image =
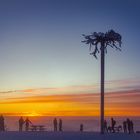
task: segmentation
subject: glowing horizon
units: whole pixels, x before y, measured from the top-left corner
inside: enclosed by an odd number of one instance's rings
[[[98,85],[89,86],[77,86],[60,88],[32,89],[27,89],[15,91],[8,91],[3,92],[3,97],[1,97],[0,106],[0,113],[9,116],[99,116],[100,114],[100,93],[97,92]],[[107,90],[108,90],[105,94],[105,116],[140,116],[140,110],[139,108],[140,104],[139,100],[140,96],[140,91],[139,86],[135,84],[140,80],[132,79],[133,80],[114,81],[114,85],[112,80],[112,82],[107,82]],[[121,89],[119,90],[116,89]],[[96,91],[94,92],[91,91]],[[21,96],[18,95],[20,94]]]

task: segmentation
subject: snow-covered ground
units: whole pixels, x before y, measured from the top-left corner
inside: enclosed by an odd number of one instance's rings
[[[140,140],[140,134],[130,134],[132,135],[120,133],[112,134],[107,134],[101,135],[100,133],[90,132],[82,132],[84,133],[76,132],[0,132],[0,140]]]

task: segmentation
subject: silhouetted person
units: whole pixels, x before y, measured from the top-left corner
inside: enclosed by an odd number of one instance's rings
[[[133,133],[134,133],[134,125],[132,119],[130,122],[130,132]]]
[[[2,114],[0,117],[0,131],[5,131],[4,118]]]
[[[28,119],[28,116],[25,121],[25,130],[28,131],[29,129],[29,125],[33,123]]]
[[[104,120],[104,132],[108,132],[108,129],[107,122],[108,121]]]
[[[57,131],[57,119],[55,117],[53,121],[54,127],[54,131]]]
[[[22,117],[20,117],[19,122],[19,131],[22,131],[23,129],[23,127],[24,121]]]
[[[83,132],[83,124],[80,124],[80,132]]]
[[[59,131],[62,131],[62,119],[59,119]]]
[[[115,128],[114,130],[116,123],[116,122],[112,117],[111,120],[111,125],[113,133],[115,132]]]
[[[127,122],[125,120],[123,123],[123,127],[124,133],[127,133]]]
[[[130,135],[131,131],[131,123],[129,118],[127,118],[127,122],[128,132]]]

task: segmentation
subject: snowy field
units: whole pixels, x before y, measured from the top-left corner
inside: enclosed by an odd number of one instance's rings
[[[98,133],[88,132],[82,132],[84,133],[76,132],[0,132],[0,140],[140,140],[140,134],[130,134],[132,135],[120,133],[112,134],[106,134],[102,135]]]

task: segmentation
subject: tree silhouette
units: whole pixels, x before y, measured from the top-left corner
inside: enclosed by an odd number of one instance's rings
[[[83,34],[85,40],[81,42],[88,44],[90,47],[89,46],[90,51],[93,51],[90,54],[94,56],[97,60],[97,54],[100,53],[101,53],[101,86],[100,84],[101,91],[100,108],[100,115],[101,121],[100,119],[101,123],[100,121],[101,126],[101,130],[100,130],[103,135],[104,131],[104,67],[105,57],[105,53],[107,53],[107,48],[108,46],[112,48],[116,48],[114,49],[122,51],[121,50],[122,38],[120,34],[115,32],[114,30],[109,30],[109,31],[105,33],[99,32],[95,32],[89,35],[85,35]]]

